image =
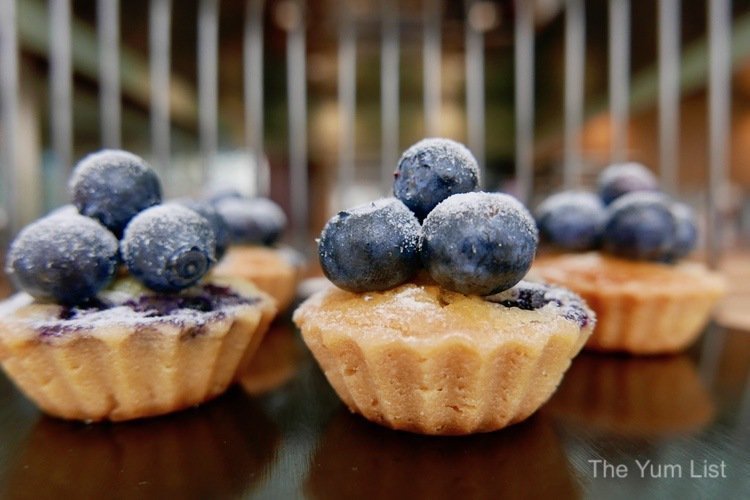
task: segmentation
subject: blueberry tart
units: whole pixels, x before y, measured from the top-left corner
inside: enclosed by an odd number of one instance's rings
[[[286,310],[296,297],[296,289],[304,268],[303,259],[294,251],[278,246],[278,241],[286,226],[286,216],[277,204],[267,198],[247,198],[237,193],[230,192],[209,201],[224,221],[228,230],[228,246],[225,254],[219,261],[212,272],[217,276],[240,277],[251,281],[259,288],[274,298],[280,310]]]
[[[0,362],[5,372],[26,395],[48,414],[67,419],[94,421],[106,420],[119,421],[164,414],[199,404],[223,393],[233,381],[238,370],[251,359],[275,313],[270,298],[242,280],[204,282],[176,293],[157,293],[147,289],[132,278],[122,278],[84,303],[72,306],[36,300],[26,293],[18,293],[0,305]]]
[[[416,212],[398,198],[381,199],[337,214],[324,228],[319,241],[320,264],[332,285],[309,298],[295,311],[293,319],[333,388],[349,409],[374,422],[395,429],[431,435],[457,435],[493,431],[527,418],[548,399],[594,327],[595,317],[580,298],[562,288],[522,281],[532,262],[538,238],[533,218],[517,200],[505,194],[468,191],[448,196],[426,212]],[[459,167],[467,162],[442,159],[446,163]],[[433,183],[417,183],[416,188],[425,189]]]
[[[716,303],[725,292],[723,276],[709,270],[701,264],[684,260],[696,245],[698,233],[695,217],[690,208],[657,191],[658,186],[652,174],[640,164],[629,163],[610,166],[599,177],[598,194],[582,192],[565,192],[552,195],[540,204],[535,214],[544,249],[534,262],[531,272],[536,278],[567,287],[582,296],[598,316],[597,327],[585,347],[600,351],[619,351],[634,354],[660,354],[680,351],[695,341],[705,326]]]
[[[0,304],[0,365],[17,386],[45,412],[62,418],[84,420],[125,420],[158,415],[195,405],[222,394],[251,358],[276,312],[272,299],[244,280],[206,278],[217,258],[219,232],[206,215],[177,203],[161,204],[161,188],[157,175],[139,157],[123,151],[105,150],[85,157],[75,169],[70,184],[73,205],[56,211],[24,228],[10,245],[6,261],[6,272],[20,292]]]

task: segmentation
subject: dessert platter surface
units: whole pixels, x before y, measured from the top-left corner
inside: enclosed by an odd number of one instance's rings
[[[4,374],[0,380],[0,498],[97,498],[107,496],[127,498],[396,498],[502,498],[552,496],[556,498],[641,497],[645,490],[660,497],[736,498],[750,490],[750,336],[748,332],[711,325],[689,351],[675,356],[639,357],[582,353],[550,401],[528,420],[496,432],[462,437],[430,437],[388,430],[350,413],[333,392],[287,315],[278,319],[257,354],[259,363],[226,394],[202,406],[161,417],[114,424],[85,424],[46,417],[18,392]],[[264,355],[274,360],[263,364]]]

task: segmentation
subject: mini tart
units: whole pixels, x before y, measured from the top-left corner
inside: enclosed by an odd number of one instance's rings
[[[232,245],[212,271],[213,275],[223,277],[239,277],[253,282],[258,288],[271,296],[276,302],[278,310],[282,311],[288,308],[295,298],[297,285],[301,276],[301,268],[293,262],[288,253],[274,248],[257,245]]]
[[[523,282],[512,289],[487,299],[448,291],[429,281],[416,281],[383,292],[351,293],[332,286],[312,296],[295,311],[294,320],[301,330],[303,337],[334,389],[349,409],[376,423],[395,429],[427,434],[455,435],[493,431],[525,419],[539,408],[553,393],[573,357],[578,353],[595,325],[594,316],[576,296],[562,289]]]
[[[263,394],[281,386],[294,377],[304,357],[305,352],[291,324],[285,320],[273,323],[257,350],[248,367],[238,374],[238,381],[242,387],[248,394],[255,395]]]
[[[84,307],[67,307],[34,301],[28,294],[20,293],[0,304],[0,361],[4,370],[20,389],[46,413],[62,418],[93,421],[106,420],[119,421],[164,414],[202,403],[224,392],[242,366],[247,364],[260,343],[276,311],[270,298],[243,280],[213,280],[175,294],[158,294],[145,290],[132,279],[126,278],[118,281]]]
[[[596,252],[575,254],[562,254],[539,257],[533,264],[530,275],[568,288],[579,294],[596,313],[598,318],[596,328],[585,347],[589,349],[603,351],[622,351],[634,354],[657,354],[677,352],[691,344],[698,336],[708,321],[712,310],[718,300],[725,292],[726,287],[722,276],[708,270],[701,264],[683,261],[676,265],[623,259]]]

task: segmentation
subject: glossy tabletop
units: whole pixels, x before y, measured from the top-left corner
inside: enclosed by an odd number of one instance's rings
[[[638,358],[583,353],[575,360],[557,392],[541,410],[525,422],[494,433],[464,437],[425,437],[387,430],[349,413],[336,397],[287,318],[278,319],[264,342],[252,369],[229,393],[201,407],[168,416],[127,423],[86,425],[44,417],[1,374],[0,382],[0,498],[424,498],[738,498],[750,495],[750,333],[711,326],[691,351],[674,357]]]

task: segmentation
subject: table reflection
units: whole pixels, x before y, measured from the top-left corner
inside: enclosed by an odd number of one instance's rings
[[[305,351],[291,323],[287,321],[276,321],[271,326],[248,367],[239,377],[239,381],[243,389],[251,395],[260,395],[279,387],[293,378],[297,372],[301,363],[305,357]]]
[[[8,474],[4,492],[0,488],[0,498],[99,498],[106,496],[116,498],[152,497],[189,498],[211,498],[233,496],[249,491],[264,477],[275,455],[279,440],[278,430],[242,391],[232,390],[224,396],[202,407],[163,417],[125,423],[85,425],[41,416],[24,441],[13,468]]]
[[[382,428],[342,409],[332,420],[325,430],[315,454],[304,487],[307,496],[324,499],[341,498],[430,498],[560,498],[579,497],[563,450],[557,436],[544,415],[537,415],[524,422],[497,432],[463,437],[435,437],[415,435]]]
[[[694,362],[685,354],[660,357],[633,357],[583,353],[576,358],[547,407],[554,416],[568,423],[619,435],[633,437],[655,437],[665,435],[697,432],[712,422],[715,412],[714,404],[698,373]]]

